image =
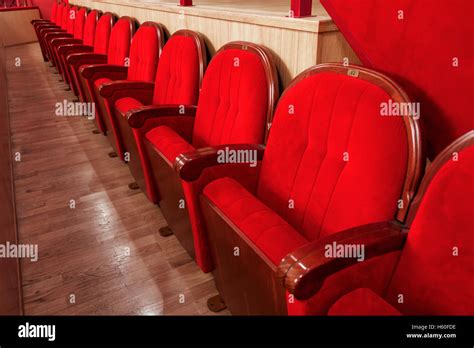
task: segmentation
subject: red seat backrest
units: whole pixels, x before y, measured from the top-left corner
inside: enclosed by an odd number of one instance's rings
[[[68,3],[63,9],[61,23],[61,27],[62,29],[67,31],[68,27],[69,20],[70,16],[70,6]]]
[[[57,26],[61,26],[63,15],[63,11],[65,7],[65,4],[61,3],[57,8],[55,20],[54,21]]]
[[[99,14],[97,10],[92,10],[87,16],[84,26],[83,39],[83,44],[86,45],[90,46],[94,46],[94,42],[97,23],[99,19]]]
[[[158,62],[164,43],[164,35],[163,28],[159,24],[152,22],[145,22],[138,29],[132,40],[130,50],[130,59],[127,77],[128,80],[144,81],[151,82],[155,79],[155,76]]]
[[[135,21],[129,17],[123,16],[116,22],[111,31],[108,50],[107,52],[108,56],[107,64],[118,65],[125,65],[126,61],[126,58],[129,58],[130,47],[132,38],[135,30]]]
[[[235,42],[225,45],[214,57],[210,63],[204,78],[194,126],[192,144],[197,148],[224,144],[247,143],[263,143],[265,136],[267,123],[273,112],[273,101],[278,93],[277,81],[275,69],[271,55],[259,45],[241,42]]]
[[[71,34],[74,34],[74,30],[76,21],[76,17],[78,12],[78,8],[75,6],[71,8],[70,9],[68,13],[68,17],[67,32]]]
[[[313,67],[299,75],[287,89],[279,101],[262,164],[258,187],[258,197],[288,222],[308,240],[314,240],[345,229],[374,222],[391,220],[397,212],[398,201],[402,196],[404,208],[408,206],[421,173],[421,155],[417,121],[412,117],[381,116],[381,106],[390,100],[409,101],[403,92],[391,81],[382,75],[359,67],[345,67],[339,64],[326,64]],[[419,166],[414,180],[407,177],[407,170],[415,165]]]
[[[449,148],[438,156],[446,155],[446,159],[437,164],[437,158],[431,166],[435,172],[424,193],[409,232],[408,237],[387,294],[387,300],[404,314],[411,315],[474,315],[474,295],[474,192],[474,130],[464,137],[464,149]]]
[[[51,10],[50,20],[51,22],[55,22],[56,18],[57,11],[58,7],[58,4],[56,0],[54,0],[53,3]]]
[[[86,20],[87,10],[86,8],[82,8],[76,12],[76,15],[74,27],[74,32],[73,34],[75,39],[83,39],[85,22]]]
[[[94,48],[93,52],[100,54],[107,54],[109,46],[109,42],[111,30],[113,25],[114,19],[113,15],[110,13],[104,13],[100,18],[97,23],[94,38]]]
[[[172,104],[195,105],[198,103],[199,90],[201,84],[206,63],[206,55],[204,43],[201,38],[197,33],[186,30],[181,30],[174,33],[167,42],[160,57],[158,68],[156,74],[155,87],[153,101],[154,104]]]

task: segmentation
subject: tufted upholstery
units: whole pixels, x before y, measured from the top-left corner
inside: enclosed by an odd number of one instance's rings
[[[157,28],[153,26],[141,26],[133,37],[132,43],[130,49],[130,62],[128,71],[127,80],[138,81],[153,81],[155,77],[159,56],[159,46],[161,45],[157,33]]]
[[[380,117],[380,104],[390,98],[381,88],[366,81],[339,74],[321,73],[303,80],[286,92],[279,104],[272,127],[259,180],[258,197],[308,239],[313,240],[350,227],[393,218],[406,174],[407,151],[406,132],[403,120],[399,117]],[[290,106],[294,106],[294,116],[288,113]],[[290,198],[294,201],[294,208],[288,207]],[[344,152],[348,155],[348,161],[344,161]]]
[[[265,71],[258,56],[246,51],[234,49],[228,49],[213,58],[204,79],[194,128],[192,144],[197,148],[229,143],[259,143],[263,141],[266,119],[268,91]],[[238,63],[239,67],[234,66]]]
[[[341,298],[328,312],[334,315],[348,314],[357,315],[366,314],[377,315],[384,308],[394,308],[402,314],[411,315],[474,315],[474,305],[472,297],[474,290],[472,278],[474,271],[474,237],[472,230],[474,223],[474,215],[472,209],[472,200],[474,196],[474,186],[471,181],[474,176],[474,146],[473,145],[459,152],[458,161],[448,160],[435,175],[428,187],[410,229],[406,243],[387,290],[382,296],[373,294],[369,300],[361,294],[371,290],[358,289]],[[376,311],[366,312],[367,303],[373,307],[378,303]],[[454,248],[457,248],[458,255],[455,255]],[[399,295],[404,296],[401,302]]]
[[[119,65],[123,66],[125,63],[125,58],[129,58],[130,45],[133,34],[133,24],[128,17],[121,17],[113,27],[111,31],[110,36],[109,45],[107,53],[108,57],[107,62],[109,64],[115,65]]]
[[[165,104],[174,104],[195,105],[198,99],[199,85],[199,78],[198,53],[194,39],[188,36],[174,35],[169,40],[165,46],[162,53],[156,74],[153,103],[158,105]]]
[[[93,53],[106,54],[109,48],[109,41],[111,34],[112,27],[111,22],[112,14],[108,13],[102,15],[98,21],[96,25],[94,40],[94,48]]]
[[[65,7],[65,5],[66,4],[62,3],[58,6],[55,19],[55,24],[59,26],[61,26],[62,21],[63,17],[63,11]]]
[[[77,7],[73,6],[75,7],[70,8],[67,19],[67,32],[70,34],[74,34],[74,30],[78,11]]]
[[[75,39],[83,39],[85,23],[86,20],[87,10],[86,8],[82,8],[76,12],[76,18],[74,26],[74,32],[73,34]]]

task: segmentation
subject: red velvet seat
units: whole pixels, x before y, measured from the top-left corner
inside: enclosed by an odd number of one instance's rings
[[[175,124],[165,122],[161,125],[147,132],[145,136],[145,145],[151,166],[150,176],[157,189],[160,208],[169,226],[188,253],[195,258],[199,266],[206,272],[212,268],[208,255],[207,246],[203,237],[199,206],[195,199],[205,185],[217,175],[211,171],[192,182],[182,182],[174,169],[175,161],[181,153],[195,154],[205,152],[210,145],[224,147],[228,144],[249,143],[264,143],[267,128],[272,116],[274,103],[278,94],[278,85],[276,71],[271,54],[261,46],[244,42],[234,42],[226,45],[214,56],[205,74],[195,117],[192,127],[192,134],[187,134]],[[229,176],[236,167],[232,165],[220,167]],[[133,127],[134,118],[139,118],[141,113],[132,111],[130,120]],[[246,179],[247,175],[240,173],[239,180],[252,186]]]
[[[93,99],[98,109],[97,116],[101,126],[101,130],[106,133],[112,144],[115,144],[114,137],[114,129],[115,123],[111,123],[110,110],[111,108],[113,113],[113,104],[109,105],[106,100],[100,96],[99,91],[101,86],[108,83],[109,88],[118,88],[127,84],[128,80],[139,83],[151,83],[155,78],[156,67],[164,44],[164,32],[162,26],[153,22],[147,22],[142,24],[136,33],[133,37],[130,48],[129,66],[119,65],[103,64],[88,66],[81,68],[81,73],[89,94]],[[121,155],[122,151],[116,151]],[[110,83],[115,80],[117,83]]]
[[[431,165],[423,181],[417,200],[410,213],[414,218],[408,233],[403,234],[406,239],[400,258],[396,260],[393,274],[385,285],[384,291],[376,291],[366,288],[359,288],[341,297],[329,310],[329,315],[474,315],[474,279],[474,237],[473,233],[474,219],[472,200],[474,196],[474,186],[472,182],[474,175],[474,131],[471,131],[442,152]]]
[[[212,182],[205,187],[201,196],[201,205],[207,233],[208,245],[206,252],[212,255],[216,285],[224,301],[233,314],[284,314],[288,313],[284,286],[276,279],[276,272],[281,260],[309,247],[315,241],[324,239],[339,231],[363,224],[397,218],[403,222],[422,171],[421,143],[417,121],[412,117],[382,117],[381,106],[389,102],[409,102],[408,98],[396,84],[384,76],[373,71],[353,66],[345,67],[338,64],[324,64],[310,69],[298,76],[285,91],[278,105],[266,148],[253,145],[262,160],[260,171],[254,170],[254,176],[259,183],[254,187],[245,187],[237,180],[224,177]],[[206,167],[219,168],[219,159],[215,153],[207,156],[182,155],[177,166],[182,178],[189,181],[198,176]],[[232,173],[234,178],[240,178],[244,173]],[[242,150],[242,146],[236,145],[233,150]]]
[[[53,44],[56,58],[56,63],[61,66],[60,70],[65,82],[68,83],[71,88],[74,88],[75,95],[79,95],[79,93],[75,88],[75,86],[72,82],[72,76],[66,61],[68,54],[73,53],[78,51],[81,52],[85,50],[94,50],[94,45],[97,23],[99,19],[99,11],[93,10],[88,13],[84,23],[84,27],[82,36],[82,40],[77,38],[67,38],[54,40]],[[106,31],[107,21],[104,21],[104,26],[101,31]],[[96,49],[105,50],[108,48],[103,48],[103,44]]]
[[[164,47],[158,63],[154,83],[145,83],[136,81],[120,82],[108,84],[100,90],[101,95],[106,98],[109,109],[114,111],[109,114],[108,122],[112,125],[113,132],[108,133],[115,149],[122,159],[127,152],[128,166],[138,185],[152,202],[157,203],[156,191],[153,183],[150,179],[150,166],[144,148],[143,140],[146,132],[159,125],[172,123],[181,135],[190,137],[192,132],[193,118],[184,114],[179,117],[175,117],[182,111],[193,111],[197,102],[202,79],[206,65],[206,48],[203,40],[198,33],[187,30],[179,30],[171,36]],[[154,118],[144,121],[143,126],[134,129],[129,126],[127,113],[134,109],[146,109],[150,114],[159,115],[168,112],[172,116]],[[181,110],[180,105],[184,105]]]
[[[68,73],[70,84],[74,91],[81,101],[87,101],[86,93],[83,89],[78,76],[79,67],[84,64],[102,63],[106,62],[109,45],[109,41],[115,18],[111,13],[104,13],[96,23],[94,37],[94,45],[92,46],[84,44],[71,44],[63,45],[58,51],[59,55],[63,57],[65,69]],[[94,60],[86,58],[98,58]]]
[[[57,25],[56,21],[57,21],[58,6],[58,2],[57,1],[53,1],[51,12],[50,19],[37,19],[30,21],[33,26],[35,30],[35,32],[38,38],[38,42],[40,43],[40,47],[42,52],[43,58],[46,62],[46,54],[43,47],[42,42],[41,44],[38,28],[41,26],[55,26]]]
[[[69,4],[65,4],[60,13],[61,18],[59,26],[50,26],[42,27],[38,28],[39,34],[39,38],[42,43],[43,47],[45,50],[46,55],[49,61],[51,59],[47,40],[46,35],[53,33],[67,33],[68,27],[70,21],[70,17],[69,15],[71,7]]]
[[[84,32],[87,15],[87,8],[80,8],[75,12],[74,23],[74,30],[72,34],[64,35],[57,35],[56,37],[52,38],[49,44],[50,57],[52,58],[52,63],[56,67],[58,71],[63,77],[68,84],[68,82],[66,74],[62,71],[63,67],[60,61],[58,53],[58,47],[65,44],[79,43],[82,44],[83,42]]]

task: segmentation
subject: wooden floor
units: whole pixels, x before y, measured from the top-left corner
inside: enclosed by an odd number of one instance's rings
[[[217,293],[212,276],[203,274],[173,236],[165,238],[158,235],[158,229],[166,224],[158,208],[150,203],[140,191],[130,191],[126,185],[133,180],[128,169],[119,159],[107,157],[111,149],[105,136],[92,134],[93,122],[81,117],[55,117],[55,104],[65,99],[72,100],[72,92],[66,92],[51,68],[42,61],[39,45],[35,43],[8,48],[6,54],[13,150],[21,154],[21,161],[14,163],[15,185],[20,243],[38,244],[39,260],[35,263],[25,259],[21,260],[25,314],[34,315],[143,315],[176,314],[180,315],[211,314],[207,309],[206,300]],[[16,57],[21,59],[21,67],[14,66]],[[70,200],[75,200],[75,209],[70,208]]]

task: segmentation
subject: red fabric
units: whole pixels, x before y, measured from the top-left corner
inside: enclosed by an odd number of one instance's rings
[[[283,257],[293,250],[307,243],[307,240],[272,210],[234,180],[229,178],[222,178],[212,182],[204,188],[203,194],[229,218],[254,244],[258,246],[269,259],[276,265],[280,263]]]
[[[78,39],[82,39],[84,34],[84,28],[86,19],[87,9],[85,8],[81,8],[80,10],[76,12],[75,22],[74,29],[74,38]]]
[[[330,309],[328,314],[335,316],[356,316],[360,315],[367,316],[398,316],[402,314],[399,311],[386,302],[384,300],[371,290],[367,288],[360,288],[344,296],[335,303]]]
[[[97,89],[103,84],[109,82],[113,81],[112,80],[108,78],[100,78],[96,80],[95,79],[94,84]]]
[[[288,222],[310,241],[355,226],[393,219],[405,177],[407,156],[406,130],[401,117],[380,117],[380,104],[389,100],[388,94],[375,85],[360,79],[340,74],[320,73],[303,80],[285,93],[279,103],[268,141],[259,182],[258,197]],[[294,114],[288,114],[289,106],[294,106]],[[345,162],[344,153],[349,156]],[[293,200],[293,207],[288,203]]]
[[[112,14],[103,14],[97,22],[96,27],[94,39],[94,53],[107,54],[109,46],[109,41],[111,33],[112,25],[111,27],[111,22]]]
[[[56,25],[61,26],[62,18],[63,11],[65,6],[62,2],[58,7],[56,12],[56,16],[54,20],[54,21]]]
[[[265,132],[268,94],[267,80],[264,68],[258,56],[248,51],[233,49],[228,49],[221,52],[212,59],[204,78],[196,118],[193,136],[193,145],[197,148],[228,143],[261,143]]]
[[[449,160],[435,176],[425,195],[409,232],[408,238],[387,295],[387,300],[404,314],[411,315],[474,315],[474,303],[473,299],[474,289],[474,214],[473,208],[474,186],[474,145],[459,153],[459,161]],[[403,303],[398,302],[398,294],[403,294]],[[458,247],[458,256],[453,255],[454,247]]]
[[[70,6],[69,4],[64,7],[62,12],[61,27],[62,29],[67,30],[70,16],[69,14],[70,10]]]
[[[429,154],[432,158],[456,138],[468,131],[474,129],[474,119],[466,110],[471,109],[472,95],[472,82],[474,78],[474,46],[471,40],[465,40],[472,34],[472,19],[474,15],[474,2],[462,0],[421,0],[417,1],[407,0],[379,1],[375,0],[320,0],[352,47],[365,65],[388,74],[401,84],[408,93],[421,104],[421,119],[423,120],[429,145]],[[459,67],[453,67],[453,57],[459,58]],[[403,11],[403,19],[399,19],[399,11]],[[440,14],[449,14],[444,17],[440,22]]]
[[[67,30],[67,32],[71,34],[75,34],[74,33],[77,13],[78,11],[77,7],[71,7],[68,13]]]
[[[129,58],[129,54],[132,34],[132,26],[129,18],[121,18],[113,27],[110,36],[108,52],[108,58],[107,63],[113,65],[120,65],[124,66],[126,62],[124,58]]]
[[[177,156],[183,153],[188,152],[195,150],[193,146],[191,145],[174,131],[174,130],[166,126],[161,126],[153,129],[146,134],[146,139],[162,154],[173,164]]]
[[[176,35],[171,37],[164,47],[156,73],[155,88],[154,92],[153,103],[158,105],[167,104],[197,105],[199,90],[199,64],[197,47],[194,39],[186,36]]]
[[[90,46],[94,46],[94,39],[95,35],[96,27],[98,21],[96,20],[97,10],[92,10],[87,16],[86,21],[84,26],[83,43],[85,45]]]
[[[133,37],[130,50],[130,59],[127,79],[131,80],[151,82],[154,81],[158,63],[159,56],[159,48],[160,42],[157,33],[157,28],[152,26],[141,26]]]

